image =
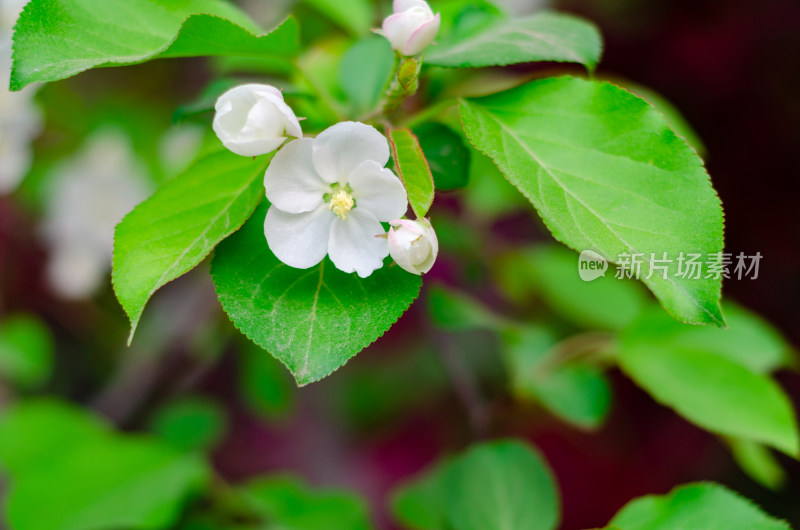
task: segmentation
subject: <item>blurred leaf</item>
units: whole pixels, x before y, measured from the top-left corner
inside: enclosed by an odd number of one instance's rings
[[[307,4],[313,7],[336,23],[344,29],[356,36],[360,36],[369,32],[374,20],[373,4],[368,0],[302,0]]]
[[[492,3],[486,0],[472,0],[468,2],[461,0],[431,0],[429,3],[434,12],[439,13],[441,17],[441,22],[438,36],[440,40],[449,42],[466,36],[493,23],[505,18],[505,14]]]
[[[187,451],[200,450],[206,450],[216,445],[224,435],[226,427],[226,420],[224,411],[214,400],[199,397],[184,397],[170,402],[158,409],[150,422],[150,429],[162,439],[179,449]]]
[[[381,36],[374,35],[358,41],[346,51],[342,58],[339,73],[339,83],[348,100],[352,105],[356,114],[360,115],[375,109],[393,72],[394,62],[394,54],[387,39]]]
[[[515,440],[498,440],[474,445],[466,451],[451,460],[441,463],[395,491],[391,508],[395,517],[405,525],[415,530],[535,530],[556,528],[559,518],[559,496],[556,483],[547,465],[538,453],[526,443]]]
[[[18,90],[31,83],[57,81],[95,67],[141,63],[155,58],[215,55],[247,55],[256,56],[275,55],[292,56],[298,52],[298,28],[294,19],[288,19],[270,33],[264,34],[248,16],[229,2],[218,0],[153,1],[149,0],[62,0],[57,3],[50,0],[32,0],[22,13],[15,28],[14,63],[11,79],[11,89]]]
[[[505,323],[498,317],[472,298],[464,294],[440,284],[434,284],[427,292],[428,308],[434,325],[443,329],[454,331],[479,328],[492,330],[504,327]]]
[[[314,99],[302,98],[293,98],[290,105],[298,116],[307,118],[303,123],[303,131],[319,131],[345,119],[346,97],[341,88],[339,80],[342,58],[352,43],[343,37],[337,38],[328,37],[302,54],[297,61],[297,71],[292,80],[299,90],[315,94]]]
[[[769,449],[761,444],[746,440],[733,438],[728,440],[732,455],[737,463],[744,472],[754,480],[763,486],[770,489],[779,489],[786,481],[786,474]]]
[[[393,493],[391,503],[392,512],[396,520],[412,530],[442,530],[446,529],[445,497],[447,493],[445,478],[447,478],[448,462],[443,462],[398,488]]]
[[[143,438],[107,437],[89,440],[53,461],[51,467],[38,467],[13,480],[7,497],[6,516],[11,527],[29,530],[71,530],[105,528],[135,528],[152,529],[168,527],[178,519],[182,506],[189,495],[199,490],[208,478],[208,469],[203,461],[195,455],[181,453],[156,441]]]
[[[103,528],[135,528],[152,529],[168,527],[177,520],[185,500],[204,485],[209,476],[209,469],[203,460],[193,455],[185,455],[161,442],[147,437],[117,434],[110,431],[95,418],[72,406],[54,401],[37,401],[18,405],[5,412],[0,420],[0,453],[4,466],[11,474],[11,482],[6,498],[6,520],[10,527],[28,530],[75,530]]]
[[[53,339],[49,329],[40,321],[34,317],[18,315],[7,318],[0,323],[0,377],[24,389],[38,388],[50,378],[53,367]]]
[[[461,136],[445,125],[438,123],[427,123],[414,128],[415,133],[426,157],[437,190],[444,191],[459,189],[467,185],[470,173],[470,153]]]
[[[658,401],[673,408],[687,419],[712,432],[767,444],[795,457],[800,454],[800,444],[794,412],[790,402],[780,387],[772,379],[755,371],[727,349],[716,350],[699,346],[672,344],[668,335],[662,337],[651,324],[661,319],[652,315],[659,310],[654,309],[643,316],[621,335],[619,343],[619,359],[621,368]]]
[[[48,468],[62,455],[93,440],[104,437],[110,428],[98,418],[91,416],[76,408],[55,400],[38,399],[19,403],[4,411],[0,417],[0,462],[4,471],[14,479],[38,467]]]
[[[723,304],[728,325],[726,329],[710,327],[703,327],[680,324],[657,310],[649,310],[624,332],[625,341],[635,346],[651,344],[673,351],[681,351],[689,354],[696,352],[715,354],[738,364],[755,373],[765,374],[787,364],[790,354],[791,348],[777,330],[752,312],[732,303]]]
[[[424,218],[433,203],[434,197],[434,184],[430,169],[417,137],[408,129],[390,129],[389,134],[389,141],[397,172],[407,191],[409,203],[417,218]]]
[[[284,528],[294,530],[367,530],[372,528],[368,507],[365,501],[356,495],[348,492],[332,490],[314,490],[295,477],[267,477],[254,480],[239,488],[249,506],[277,528]]]
[[[290,267],[279,261],[270,250],[264,236],[265,203],[237,233],[230,237],[218,247],[212,265],[212,273],[218,296],[223,308],[237,327],[254,342],[271,353],[287,367],[301,386],[328,376],[389,329],[408,308],[419,293],[421,280],[397,267],[382,267],[367,278],[341,272],[328,259],[307,270]]]
[[[263,194],[263,175],[269,159],[265,157],[254,160],[249,157],[241,157],[227,151],[222,151],[198,161],[184,173],[164,185],[151,197],[128,214],[116,228],[114,246],[113,283],[118,299],[131,320],[130,344],[146,303],[156,290],[197,266],[219,242],[240,227],[254,210]]]
[[[602,40],[597,28],[587,21],[572,16],[548,12],[509,20],[498,20],[487,27],[481,27],[480,31],[471,33],[465,38],[462,32],[434,47],[427,53],[425,59],[428,64],[449,67],[481,67],[541,61],[574,62],[585,65],[590,71],[598,64],[602,50]]]
[[[613,527],[622,530],[674,530],[678,528],[712,530],[787,530],[791,528],[786,523],[768,516],[750,501],[720,485],[711,483],[696,483],[678,487],[666,495],[650,495],[633,500],[620,510],[610,523]]]
[[[578,325],[593,329],[618,330],[630,324],[644,308],[646,297],[634,281],[616,279],[612,272],[589,282],[582,281],[578,273],[578,254],[557,245],[542,245],[531,250],[508,255],[500,262],[498,280],[502,284],[509,268],[519,271],[520,275],[514,275],[516,283],[506,285],[506,290],[525,291],[528,286],[542,297],[546,303],[564,317]]]
[[[613,262],[625,254],[641,254],[641,278],[675,319],[691,323],[725,325],[719,305],[721,278],[694,279],[678,275],[678,255],[695,252],[705,256],[722,251],[722,208],[701,161],[686,143],[669,129],[663,117],[646,102],[611,84],[564,77],[535,81],[500,94],[461,102],[460,111],[469,140],[479,149],[490,155],[506,177],[529,198],[556,239],[579,251],[591,249]],[[656,269],[651,254],[671,260]]]
[[[578,427],[591,429],[600,426],[605,419],[610,409],[612,396],[610,383],[599,368],[576,360],[562,360],[559,356],[558,344],[553,335],[546,330],[536,327],[527,327],[513,332],[503,333],[504,351],[512,386],[519,397],[538,401],[548,410],[558,417]]]
[[[490,219],[496,218],[529,208],[529,204],[523,195],[512,185],[505,178],[491,159],[476,149],[470,148],[470,167],[468,181],[464,195],[464,201],[469,211]]]
[[[272,355],[248,341],[239,348],[239,383],[238,387],[247,405],[254,411],[267,418],[274,418],[288,412],[292,402],[293,394],[292,381],[279,362]]]

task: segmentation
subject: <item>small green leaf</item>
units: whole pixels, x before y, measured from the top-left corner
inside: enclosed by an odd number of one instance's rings
[[[311,6],[350,33],[356,36],[360,36],[369,32],[373,23],[374,16],[373,5],[369,0],[304,0],[305,3]]]
[[[51,82],[69,77],[94,67],[133,64],[158,58],[215,55],[240,55],[261,57],[272,55],[293,57],[299,50],[298,26],[293,19],[288,19],[270,33],[264,34],[248,16],[229,2],[218,0],[59,0],[32,0],[24,9],[15,27],[14,42],[14,63],[11,78],[11,90],[18,90],[34,82]]]
[[[447,470],[446,485],[446,512],[449,525],[455,530],[503,530],[510,529],[543,530],[556,528],[559,518],[559,501],[557,485],[543,458],[527,444],[513,440],[501,440],[475,446],[454,460]]]
[[[409,202],[417,218],[424,218],[433,203],[434,195],[434,181],[427,160],[416,136],[409,129],[391,129],[389,133],[389,140],[396,169],[407,190]]]
[[[53,362],[53,339],[49,329],[40,321],[34,317],[17,315],[6,319],[0,322],[0,377],[24,389],[30,389],[38,387],[45,383],[51,374]]]
[[[340,367],[353,356],[381,336],[402,314],[417,296],[421,287],[421,277],[409,274],[398,267],[382,267],[366,279],[341,272],[327,259],[310,269],[295,269],[280,262],[270,250],[265,239],[263,226],[267,208],[263,205],[241,229],[218,247],[212,265],[212,274],[219,299],[225,311],[237,327],[254,342],[279,359],[293,374],[300,386],[322,379]]]
[[[223,151],[200,160],[181,175],[165,184],[150,198],[135,208],[117,227],[115,234],[113,269],[113,285],[119,301],[131,320],[130,343],[146,303],[156,290],[197,266],[219,242],[241,226],[254,210],[263,194],[262,178],[268,162],[264,156],[256,160]]]
[[[712,530],[789,530],[789,525],[766,514],[750,501],[720,485],[711,483],[696,483],[678,487],[666,495],[650,495],[631,501],[617,513],[610,523],[613,527],[622,530],[674,530],[678,528]]]
[[[624,255],[637,255],[641,265],[640,277],[674,318],[688,323],[724,325],[719,303],[722,278],[706,277],[707,270],[697,279],[679,270],[680,255],[700,254],[702,262],[717,263],[722,249],[722,209],[700,159],[689,146],[669,129],[664,118],[643,100],[611,84],[563,77],[536,81],[502,93],[461,103],[460,112],[469,141],[492,158],[509,181],[527,196],[557,240],[578,251],[592,249],[611,261],[620,261]]]
[[[684,417],[702,427],[716,433],[766,444],[795,457],[800,456],[800,443],[794,412],[789,400],[778,385],[768,377],[754,371],[726,350],[721,353],[714,350],[680,344],[680,335],[674,340],[653,331],[651,336],[646,330],[654,328],[649,324],[657,319],[647,312],[641,318],[641,324],[635,322],[629,331],[623,333],[619,342],[619,362],[623,370],[658,401],[673,408]]]
[[[334,490],[315,490],[294,477],[277,476],[254,479],[238,489],[249,506],[278,528],[297,530],[368,530],[372,528],[367,505],[363,499],[349,492]]]
[[[574,62],[582,64],[591,70],[598,64],[602,50],[602,42],[599,32],[593,24],[573,16],[547,12],[531,16],[512,19],[501,19],[465,37],[460,34],[432,48],[425,58],[426,63],[437,66],[454,67],[476,67],[497,66],[536,61]]]
[[[369,112],[376,107],[393,72],[394,60],[394,54],[389,43],[386,38],[374,35],[356,42],[343,56],[339,72],[339,83],[343,91],[354,108],[354,113],[361,114]]]
[[[445,125],[438,123],[427,123],[418,127],[414,128],[414,132],[425,155],[437,190],[444,191],[459,189],[465,187],[469,181],[470,171],[470,151],[461,136]]]
[[[511,379],[511,383],[516,395],[524,399],[531,399],[539,402],[548,410],[558,417],[580,428],[591,429],[599,427],[605,419],[610,409],[612,396],[610,383],[599,368],[588,364],[575,361],[564,361],[558,357],[557,342],[554,336],[547,330],[536,327],[527,327],[516,331],[503,333],[504,353]]]
[[[161,406],[150,421],[150,429],[173,446],[179,449],[187,451],[209,449],[219,442],[224,434],[226,426],[226,419],[223,409],[215,402],[203,397],[184,397]]]

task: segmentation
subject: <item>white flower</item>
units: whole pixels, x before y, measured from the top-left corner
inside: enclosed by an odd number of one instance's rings
[[[105,130],[97,133],[88,140],[81,152],[61,166],[57,168],[47,189],[43,230],[44,238],[51,248],[47,272],[49,282],[55,293],[64,298],[86,298],[97,288],[110,268],[115,226],[122,218],[149,194],[151,187],[144,167],[136,158],[127,136],[116,130]]]
[[[383,33],[390,42],[393,49],[406,56],[415,56],[423,52],[434,40],[438,32],[441,20],[440,14],[434,14],[427,2],[423,0],[394,0],[393,9],[394,13],[385,19],[383,23]]]
[[[327,254],[336,267],[345,272],[356,272],[364,278],[383,265],[383,260],[389,253],[384,229],[380,223],[402,216],[407,210],[407,196],[403,185],[391,170],[384,168],[390,156],[388,141],[376,129],[363,123],[343,122],[326,129],[314,139],[299,139],[288,144],[275,155],[265,175],[266,196],[272,204],[265,219],[265,235],[270,248],[281,261],[295,268],[308,268],[320,262]]]
[[[257,156],[272,152],[283,144],[287,135],[302,138],[302,131],[298,120],[291,108],[284,101],[281,92],[273,86],[260,84],[246,84],[231,89],[220,96],[215,105],[216,114],[213,123],[213,129],[226,148],[241,156]]]
[[[399,266],[410,273],[419,275],[428,272],[432,267],[438,254],[438,240],[429,220],[423,218],[418,220],[398,219],[390,221],[391,226],[388,235],[388,245],[391,256]]]

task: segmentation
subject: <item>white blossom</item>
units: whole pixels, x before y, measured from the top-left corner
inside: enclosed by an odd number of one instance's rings
[[[359,276],[366,277],[383,265],[383,260],[389,252],[384,229],[380,223],[405,215],[408,205],[406,192],[401,182],[392,171],[384,167],[390,156],[387,139],[373,127],[358,122],[343,122],[326,129],[314,139],[300,139],[290,142],[275,155],[265,175],[266,196],[272,204],[265,219],[265,235],[270,248],[281,261],[295,268],[309,268],[320,262],[327,254],[336,267],[345,272],[357,272]]]
[[[394,0],[393,7],[394,13],[385,19],[382,27],[383,33],[391,44],[393,49],[405,56],[415,56],[423,52],[434,40],[438,32],[441,21],[440,13],[434,14],[427,2],[423,0]]]
[[[90,296],[101,283],[110,268],[115,225],[134,207],[149,195],[151,186],[143,165],[138,161],[126,136],[119,131],[106,129],[98,132],[88,139],[80,152],[55,170],[48,187],[42,231],[44,239],[50,247],[50,259],[47,269],[47,279],[54,292],[64,298],[75,299]]]
[[[391,226],[388,235],[388,245],[391,256],[399,266],[410,273],[419,275],[428,272],[432,267],[438,254],[438,240],[431,224],[427,219],[422,218],[417,220],[397,219],[390,221]]]
[[[260,84],[244,84],[229,90],[220,96],[215,105],[216,114],[213,123],[213,129],[226,148],[241,156],[257,156],[272,152],[284,143],[287,136],[302,137],[302,131],[298,120],[291,108],[285,103],[281,91],[272,86]]]

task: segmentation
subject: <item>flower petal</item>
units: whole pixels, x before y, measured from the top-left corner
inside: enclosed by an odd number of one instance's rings
[[[296,268],[307,269],[319,263],[324,257],[327,252],[331,230],[331,224],[336,217],[323,203],[322,204],[313,211],[295,214],[282,211],[273,205],[268,211],[265,220],[265,234],[269,247],[279,260],[288,265]]]
[[[384,237],[375,237],[385,233],[384,229],[376,218],[369,212],[360,208],[356,208],[348,214],[346,219],[335,218],[331,227],[328,249],[329,257],[336,267],[347,273],[357,272],[360,277],[364,278],[383,266],[383,260],[389,253],[387,241]]]
[[[420,22],[417,18],[401,12],[391,15],[384,20],[382,27],[384,35],[390,43],[393,49],[399,52],[403,51],[410,37],[420,24]]]
[[[302,130],[299,122],[293,110],[285,103],[281,92],[273,87],[268,87],[276,91],[277,95],[271,92],[263,94],[264,98],[273,103],[284,119],[285,127],[285,132],[290,136],[298,138],[302,138],[303,136]]]
[[[393,13],[400,13],[416,7],[426,9],[432,12],[432,11],[428,3],[424,0],[394,0],[393,5]]]
[[[434,17],[417,28],[409,37],[403,49],[403,53],[408,56],[414,56],[420,54],[434,41],[439,30],[441,19],[440,14],[437,13]]]
[[[404,215],[408,208],[408,201],[406,191],[401,181],[392,171],[379,165],[371,160],[361,164],[350,176],[348,182],[352,190],[352,195],[356,202],[356,210],[363,209],[369,211],[377,220],[386,222]]]
[[[297,213],[308,212],[318,207],[323,201],[323,194],[330,191],[330,186],[319,176],[314,167],[312,160],[313,139],[299,139],[290,142],[275,155],[265,173],[264,182],[267,198],[275,206],[287,213]]]
[[[341,122],[327,129],[318,135],[314,141],[313,154],[313,163],[319,175],[326,181],[330,183],[339,182],[344,184],[347,179],[360,164],[368,160],[374,161],[382,167],[387,163],[390,155],[388,142],[384,136],[373,127],[362,123],[354,122]]]

